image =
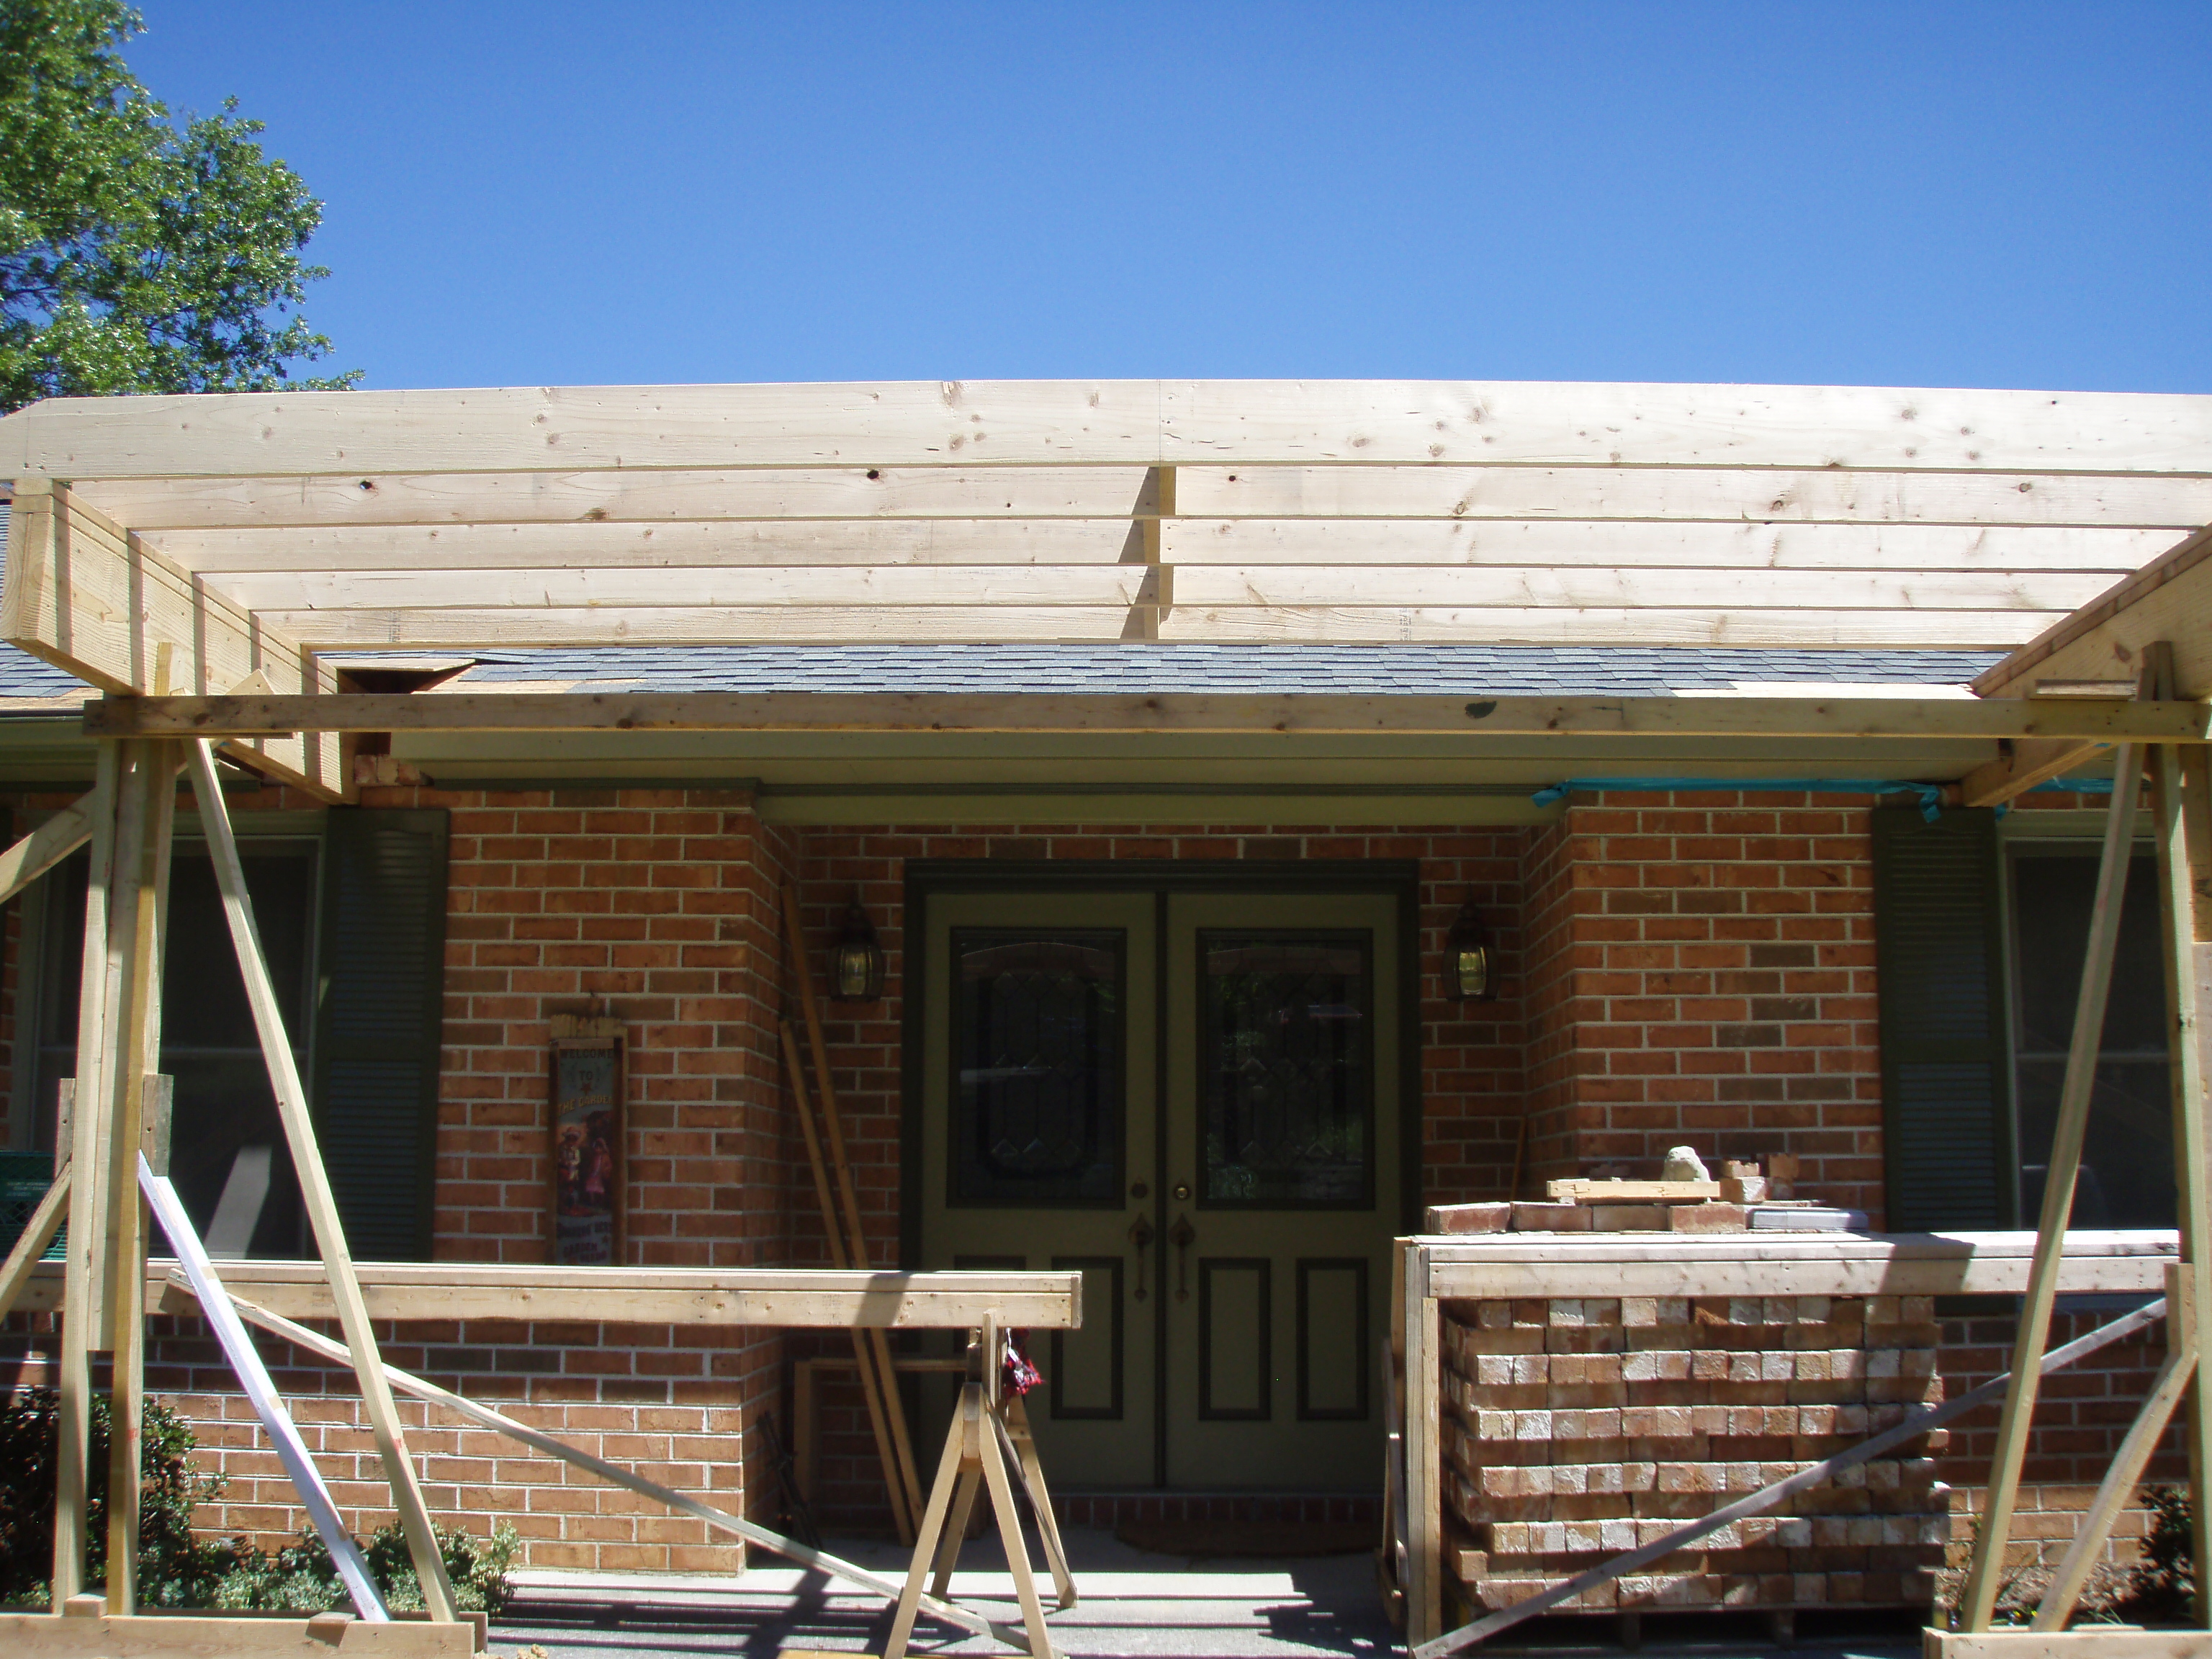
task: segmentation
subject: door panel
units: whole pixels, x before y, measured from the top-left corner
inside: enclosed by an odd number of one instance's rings
[[[1170,1255],[1189,1253],[1197,1282],[1188,1298],[1179,1283],[1167,1305],[1167,1469],[1170,1486],[1361,1490],[1376,1483],[1383,1445],[1371,1374],[1378,1358],[1358,1283],[1386,1283],[1399,1161],[1396,905],[1390,895],[1188,895],[1170,897],[1167,928],[1165,1140]]]
[[[942,896],[930,902],[926,933],[929,1012],[924,1043],[921,1164],[923,1267],[1074,1267],[1084,1272],[1082,1327],[1054,1336],[1034,1357],[1048,1376],[1042,1399],[1031,1395],[1031,1423],[1055,1481],[1085,1489],[1151,1486],[1155,1476],[1157,1339],[1152,1305],[1155,1277],[1140,1273],[1129,1231],[1146,1203],[1156,1157],[1156,903],[1151,895],[1065,894]],[[924,1391],[933,1421],[950,1411],[950,1388],[940,1382]]]

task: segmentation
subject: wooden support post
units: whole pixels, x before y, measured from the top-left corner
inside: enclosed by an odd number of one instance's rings
[[[1429,1294],[1426,1250],[1417,1243],[1401,1241],[1400,1272],[1404,1307],[1404,1437],[1408,1507],[1407,1571],[1406,1588],[1407,1635],[1409,1646],[1417,1646],[1440,1635],[1443,1625],[1441,1443],[1440,1306]]]
[[[0,1321],[7,1316],[36,1265],[68,1216],[72,1170],[65,1164],[56,1175],[0,1268]]]
[[[860,1207],[847,1152],[825,1042],[817,1004],[796,887],[786,884],[780,892],[787,939],[817,1079],[828,1158],[848,1218],[851,1267],[866,1271],[871,1265]],[[884,1399],[894,1460],[890,1468],[891,1481],[908,1515],[918,1517],[922,1506],[921,1486],[886,1334],[880,1329],[870,1329],[866,1336]]]
[[[2142,753],[2134,744],[2119,746],[2083,968],[2047,1173],[2028,1292],[2021,1308],[1996,1453],[1969,1574],[1960,1602],[1962,1626],[1971,1632],[1988,1631],[1991,1624],[2032,1419],[2091,1098],[2132,846]]]
[[[107,1154],[102,1177],[107,1278],[102,1308],[111,1358],[106,1606],[112,1616],[135,1613],[143,1420],[146,1209],[137,1180],[149,1083],[158,1069],[162,934],[173,821],[174,769],[168,742],[142,742],[127,744],[118,813],[117,854],[106,956],[109,1062],[102,1076],[104,1099],[95,1103],[79,1097],[79,1108],[104,1118]]]
[[[441,1623],[457,1618],[453,1592],[429,1515],[409,1453],[319,1147],[304,1088],[259,940],[240,861],[209,743],[197,739],[188,751],[196,797],[236,953],[297,1178],[375,1439],[430,1616]]]
[[[16,896],[85,843],[92,836],[95,796],[88,795],[57,812],[0,855],[0,904]]]
[[[2212,814],[2206,811],[2204,750],[2161,744],[2153,750],[2152,801],[2157,847],[2172,1111],[2181,1262],[2197,1309],[2212,1308],[2212,1176],[2208,1176],[2207,1076],[2199,999],[2207,948],[2202,942],[2212,926],[2212,905],[2203,902],[2203,884],[2212,877]],[[2212,1449],[2212,1332],[2199,1320],[2193,1339],[2196,1361],[2185,1419],[2196,1548],[2212,1552],[2212,1504],[2208,1504],[2208,1457]],[[2171,678],[2171,651],[2162,647],[2148,653],[2154,672]],[[2205,1623],[2209,1609],[2203,1575],[2198,1577],[2197,1618]]]
[[[87,799],[91,822],[90,852],[80,987],[76,1084],[83,1104],[71,1114],[70,1145],[59,1150],[72,1174],[71,1210],[81,1224],[70,1228],[58,1364],[57,1495],[50,1606],[58,1614],[83,1586],[90,1415],[90,1355],[96,1344],[106,1273],[101,1188],[106,1151],[94,1102],[102,1097],[99,1080],[107,1060],[105,990],[110,889],[113,873],[116,809],[121,761],[119,744],[99,744],[95,787]]]
[[[2191,1266],[2183,1261],[2167,1268],[2168,1352],[2138,1414],[2113,1457],[2052,1583],[2045,1592],[2032,1625],[2034,1631],[2063,1631],[2121,1512],[2133,1496],[2137,1483],[2185,1391],[2189,1389],[2198,1364]]]

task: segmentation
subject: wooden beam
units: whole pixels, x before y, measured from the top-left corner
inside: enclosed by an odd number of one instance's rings
[[[96,1346],[107,1278],[104,1225],[106,1152],[97,1103],[105,1097],[101,1080],[111,1061],[106,970],[112,892],[116,876],[117,809],[122,775],[121,744],[99,744],[96,786],[88,798],[92,826],[80,971],[74,1093],[83,1103],[70,1110],[67,1165],[73,1176],[72,1208],[83,1224],[69,1230],[66,1264],[58,1290],[65,1286],[66,1311],[61,1322],[58,1377],[57,1492],[50,1605],[59,1608],[82,1590],[84,1580],[91,1402],[90,1353]]]
[[[2191,535],[2164,556],[2024,643],[1973,682],[1977,691],[1986,696],[2019,696],[2037,678],[2134,678],[2145,650],[2154,641],[2167,641],[2174,650],[2177,691],[2185,696],[2212,693],[2212,528]]]
[[[2185,1629],[2146,1629],[2092,1624],[2066,1632],[2045,1632],[2022,1627],[1977,1632],[1951,1631],[1931,1626],[1923,1632],[1923,1659],[2212,1659],[2212,1632]]]
[[[1464,568],[1725,569],[1761,573],[1790,586],[1819,571],[2069,574],[2094,594],[2164,553],[2186,532],[2166,528],[1589,520],[1556,512],[1534,520],[1220,520],[1189,515],[1173,521],[1164,538],[1164,557],[1182,566],[1346,568],[1401,567],[1456,571]]]
[[[452,1587],[388,1384],[313,1128],[310,1106],[261,945],[210,744],[200,740],[189,749],[193,785],[208,849],[301,1194],[354,1365],[364,1407],[408,1543],[426,1607],[436,1621],[451,1622],[456,1616]]]
[[[2045,738],[2014,741],[2007,751],[1969,772],[1959,785],[1960,805],[1972,808],[1989,807],[2008,801],[2045,781],[2076,771],[2094,761],[2107,744],[2068,738]]]
[[[1511,1234],[1423,1240],[1419,1267],[1427,1278],[1413,1290],[1433,1299],[1495,1299],[1604,1296],[2018,1295],[2027,1287],[2034,1255],[2034,1234],[2008,1231],[1928,1235],[1850,1236],[1759,1233],[1699,1238],[1585,1234]],[[2059,1286],[2066,1293],[2157,1293],[2179,1252],[2173,1231],[2075,1231],[2067,1234]]]
[[[24,477],[319,475],[605,469],[1174,463],[1680,465],[1883,470],[2204,472],[2212,449],[2212,398],[2174,395],[1851,387],[1421,381],[1058,380],[261,393],[46,400],[0,419],[0,476]]]
[[[67,1218],[71,1180],[70,1167],[64,1164],[40,1199],[0,1267],[0,1320],[13,1311],[37,1264]]]
[[[1148,732],[1516,737],[1606,736],[1954,739],[2203,742],[2212,731],[2212,708],[2203,703],[1966,698],[1739,696],[1557,697],[1309,693],[509,693],[440,690],[432,693],[100,699],[84,706],[89,736],[249,736],[270,731],[722,731],[1004,732]]]
[[[2212,477],[2158,473],[1943,472],[1686,465],[1280,465],[1184,461],[1180,471],[1179,511],[1202,520],[1620,520],[1703,521],[1703,528],[1817,524],[2103,527],[2186,532],[2212,520]],[[137,531],[262,532],[335,526],[446,528],[763,520],[954,520],[1127,518],[1155,511],[1147,466],[896,467],[847,466],[398,473],[73,479],[77,497]],[[191,541],[161,543],[181,558]]]
[[[2067,1234],[2093,1093],[2133,844],[2141,754],[2132,744],[2119,749],[2063,1079],[2046,1169],[2033,1269],[2017,1323],[2008,1390],[1969,1574],[1960,1597],[1960,1620],[1968,1630],[1986,1631],[1992,1623],[2035,1403],[2051,1311],[2059,1289]],[[2146,678],[2142,694],[2154,696],[2157,687]]]
[[[0,588],[0,637],[111,694],[156,691],[156,671],[167,647],[173,688],[204,693],[229,689],[258,669],[286,695],[335,690],[335,676],[317,667],[299,645],[205,586],[106,516],[76,501],[65,487],[35,480],[18,483],[9,524],[4,588]],[[346,793],[334,739],[283,737],[238,746],[235,758],[277,779],[331,800]]]
[[[94,795],[88,794],[58,811],[0,855],[0,904],[14,898],[89,841],[93,833],[92,812],[96,804]]]
[[[1179,603],[1162,636],[1170,642],[1349,644],[1474,643],[1528,645],[1843,648],[1857,647],[2007,649],[2050,620],[2052,612],[2002,610],[1903,611],[1841,609],[1538,605],[1388,605],[1236,606]],[[909,612],[896,616],[860,615],[843,632],[794,630],[792,636],[848,642],[864,638],[929,638],[904,625]],[[646,626],[674,629],[676,618],[648,617]],[[454,617],[455,632],[465,631],[469,619]],[[948,626],[951,612],[931,619]],[[394,617],[391,627],[410,627]]]
[[[901,1273],[770,1268],[564,1268],[525,1264],[361,1262],[355,1272],[372,1320],[386,1321],[575,1322],[720,1327],[757,1325],[795,1328],[970,1329],[994,1309],[1014,1328],[1070,1329],[1080,1325],[1080,1274],[1075,1271]],[[222,1263],[225,1287],[236,1295],[294,1320],[331,1320],[337,1304],[319,1262],[258,1260]],[[35,1264],[17,1307],[24,1312],[52,1311],[61,1304],[62,1264]],[[147,1268],[150,1312],[190,1315],[189,1294],[164,1285],[174,1265],[156,1258]]]
[[[343,1659],[476,1659],[477,1633],[469,1622],[446,1624],[411,1621],[371,1624],[337,1612],[307,1618],[248,1614],[214,1615],[178,1613],[76,1616],[76,1609],[64,1609],[65,1615],[0,1613],[0,1649],[19,1659],[312,1659],[319,1655],[343,1656]]]

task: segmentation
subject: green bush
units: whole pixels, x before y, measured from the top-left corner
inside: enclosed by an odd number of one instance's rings
[[[216,1543],[196,1538],[190,1523],[195,1506],[221,1496],[224,1480],[193,1470],[190,1460],[198,1443],[188,1425],[167,1407],[149,1399],[144,1405],[139,1586],[140,1606],[314,1612],[349,1604],[324,1541],[310,1528],[273,1556],[239,1538]],[[0,1604],[46,1606],[52,1567],[58,1399],[50,1389],[11,1394],[0,1407]],[[441,1551],[461,1608],[498,1613],[508,1596],[506,1574],[520,1544],[514,1528],[501,1525],[487,1540],[456,1528],[439,1533]],[[376,1530],[363,1550],[373,1577],[394,1610],[420,1609],[421,1592],[400,1526],[390,1522]],[[106,1504],[109,1424],[105,1401],[94,1398],[91,1430],[87,1583],[96,1589],[106,1583]]]
[[[2193,1513],[2187,1492],[2158,1486],[2147,1494],[2153,1517],[2152,1527],[2143,1541],[2141,1562],[2130,1571],[2128,1589],[2120,1609],[2130,1620],[2151,1624],[2185,1622],[2191,1618],[2194,1591]]]

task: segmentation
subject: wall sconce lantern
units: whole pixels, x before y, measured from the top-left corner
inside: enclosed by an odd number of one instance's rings
[[[1497,998],[1495,956],[1472,896],[1463,905],[1447,936],[1446,975],[1449,991],[1455,1000],[1488,1001]]]
[[[857,891],[848,907],[832,958],[832,1000],[839,1002],[873,1002],[882,998],[884,989],[884,958],[873,927],[861,906]]]

